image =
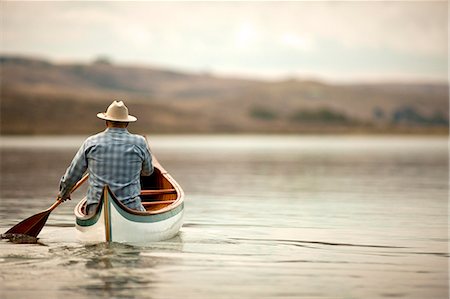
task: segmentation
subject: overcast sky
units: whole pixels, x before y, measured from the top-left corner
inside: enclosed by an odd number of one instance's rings
[[[247,76],[279,79],[288,77],[315,78],[341,82],[349,81],[406,80],[447,80],[448,12],[447,2],[413,1],[363,1],[355,2],[343,1],[261,2],[23,2],[9,2],[1,1],[1,53],[39,56],[58,61],[90,61],[100,55],[109,56],[114,62],[153,66],[198,72],[206,71],[216,74]]]

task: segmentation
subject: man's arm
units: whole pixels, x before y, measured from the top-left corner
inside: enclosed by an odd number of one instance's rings
[[[144,176],[149,176],[152,174],[154,170],[152,162],[152,157],[151,152],[148,145],[147,141],[145,138],[144,151],[143,149],[144,155],[144,157],[142,165],[141,175]]]
[[[73,187],[81,178],[87,169],[87,159],[85,153],[85,143],[80,148],[63,176],[60,181],[60,191],[59,198],[65,199],[70,198],[70,193]]]

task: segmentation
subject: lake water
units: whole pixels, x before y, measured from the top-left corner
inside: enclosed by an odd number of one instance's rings
[[[276,136],[149,136],[153,151],[161,163],[182,186],[186,194],[185,224],[177,237],[167,241],[139,246],[112,244],[83,245],[75,239],[73,208],[86,189],[79,189],[72,199],[54,210],[40,236],[41,244],[26,245],[0,241],[0,298],[308,298],[448,298],[448,158],[446,137]],[[60,178],[82,141],[83,137],[3,137],[0,144],[1,156],[0,231],[4,232],[19,221],[50,206],[55,199]]]

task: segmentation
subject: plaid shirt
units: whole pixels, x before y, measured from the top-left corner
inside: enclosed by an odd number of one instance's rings
[[[101,197],[103,186],[108,185],[117,197],[126,205],[131,207],[140,202],[139,194],[141,190],[140,181],[140,175],[148,176],[152,174],[153,168],[151,155],[144,137],[137,135],[130,134],[127,129],[117,128],[107,128],[106,130],[87,139],[80,148],[65,173],[60,182],[60,195],[63,199],[69,197],[70,191],[77,181],[79,181],[87,169],[89,173],[89,186],[87,196],[87,201],[88,205],[98,203]]]

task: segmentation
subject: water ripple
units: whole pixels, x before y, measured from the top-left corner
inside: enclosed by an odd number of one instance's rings
[[[273,239],[265,239],[243,238],[230,238],[236,240],[252,241],[271,242],[281,242],[288,243],[294,245],[302,246],[305,246],[301,244],[314,244],[332,246],[341,246],[360,247],[375,248],[396,249],[400,249],[409,248],[407,247],[392,246],[382,245],[372,245],[364,244],[342,243],[331,242],[319,241],[296,240]]]

